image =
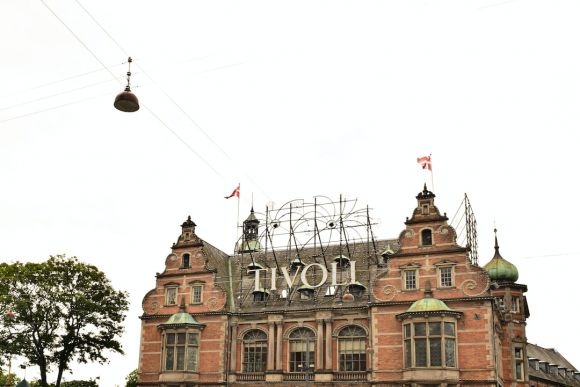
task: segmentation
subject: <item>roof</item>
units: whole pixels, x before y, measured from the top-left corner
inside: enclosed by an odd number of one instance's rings
[[[577,368],[572,365],[568,360],[553,348],[544,348],[535,344],[527,343],[527,357],[530,359],[536,359],[542,362],[545,362],[551,365],[555,365],[560,368],[564,368],[568,371],[573,371],[577,372]],[[580,386],[580,381],[573,377],[569,377],[568,374],[564,377],[558,373],[555,374],[539,369],[529,366],[529,375],[531,379],[537,379],[548,380],[553,383],[561,385],[572,386]]]

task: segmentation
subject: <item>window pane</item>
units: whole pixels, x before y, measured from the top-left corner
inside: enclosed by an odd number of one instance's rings
[[[197,347],[191,346],[188,347],[187,360],[187,370],[190,371],[196,371],[197,369]]]
[[[420,367],[426,367],[427,365],[426,339],[415,339],[415,366]]]
[[[198,343],[198,334],[196,333],[189,333],[188,336],[188,344],[193,345],[197,345]]]
[[[185,338],[186,334],[184,333],[178,333],[177,336],[177,344],[185,344]]]
[[[410,338],[411,336],[411,326],[410,324],[406,324],[404,327],[404,338]]]
[[[166,336],[166,343],[169,344],[174,344],[175,342],[175,334],[171,333],[168,333]]]
[[[429,323],[429,336],[440,336],[441,334],[441,323],[437,322],[433,323]]]
[[[441,340],[436,338],[437,339],[431,339],[429,340],[430,346],[430,366],[441,366],[442,364],[441,351]]]
[[[411,345],[411,340],[405,340],[404,345],[405,367],[407,368],[412,367],[411,358],[412,360]]]
[[[200,286],[193,286],[192,289],[192,298],[191,302],[194,303],[200,303],[201,301],[202,287]]]
[[[184,370],[185,351],[185,347],[181,346],[176,348],[177,353],[176,356],[176,365],[175,369],[178,370]]]
[[[445,342],[445,365],[448,367],[456,367],[455,352],[455,340],[453,339],[446,339]]]
[[[445,335],[454,337],[455,335],[455,324],[450,322],[445,322],[444,325],[445,325],[444,330],[445,328]]]
[[[173,370],[174,364],[174,348],[172,347],[167,347],[166,350],[166,356],[165,369],[168,370]]]
[[[451,287],[452,285],[452,268],[450,267],[444,267],[440,269],[440,282],[442,287]]]
[[[426,336],[426,324],[424,323],[416,323],[414,324],[415,332],[415,336]]]

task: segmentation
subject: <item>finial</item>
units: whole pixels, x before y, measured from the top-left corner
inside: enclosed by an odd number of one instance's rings
[[[427,191],[427,187],[425,182],[424,185],[423,191]]]
[[[497,237],[497,230],[498,229],[494,228],[495,240],[495,245],[494,247],[497,252],[499,249]]]
[[[185,297],[182,297],[181,300],[179,307],[179,310],[182,312],[186,311],[185,310]]]

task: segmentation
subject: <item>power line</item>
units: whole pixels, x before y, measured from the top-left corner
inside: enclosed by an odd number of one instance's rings
[[[214,145],[232,164],[235,164],[233,159],[231,157],[184,109],[178,104],[176,100],[169,95],[145,70],[141,65],[137,64],[137,65],[141,70],[144,75],[152,81],[171,103],[176,106],[181,113]],[[79,0],[74,0],[77,4],[109,38],[126,56],[130,56],[127,52],[118,42],[99,22],[82,4]],[[256,187],[260,190],[265,197],[269,199],[269,196],[251,177],[245,174],[246,178]],[[183,143],[200,158],[202,157],[196,152],[182,138],[178,136],[178,139]],[[215,70],[231,67],[238,64],[230,64],[232,65],[227,65],[220,68],[212,69]],[[164,124],[173,134],[177,136],[176,132],[172,130],[166,125]],[[209,163],[203,159],[202,160],[209,166]],[[155,115],[158,121],[159,117]]]

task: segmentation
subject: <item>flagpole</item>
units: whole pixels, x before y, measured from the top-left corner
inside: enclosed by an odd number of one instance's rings
[[[431,174],[432,186],[432,190],[430,191],[435,192],[434,183],[433,172],[432,163],[433,165],[432,160],[432,156],[431,154],[429,155],[431,166],[430,170]]]
[[[236,242],[238,241],[239,235],[240,224],[239,223],[240,205],[240,200],[241,190],[240,183],[238,183],[238,193],[237,197],[238,201],[237,206],[237,213],[236,232]],[[235,250],[234,253],[235,255]]]

